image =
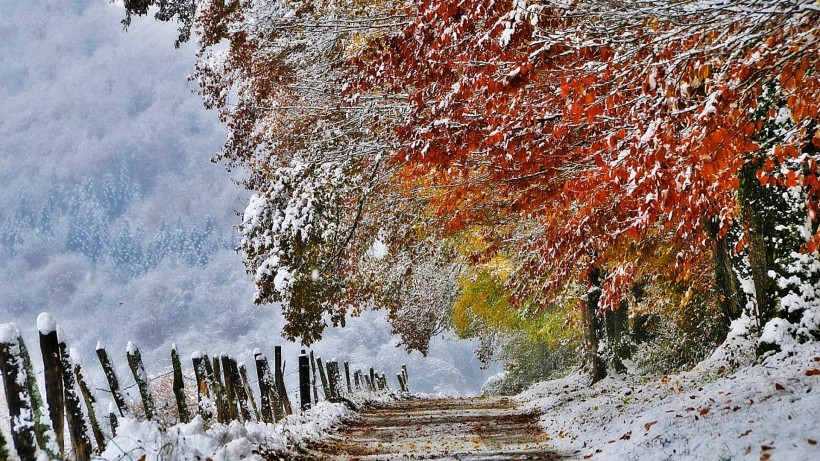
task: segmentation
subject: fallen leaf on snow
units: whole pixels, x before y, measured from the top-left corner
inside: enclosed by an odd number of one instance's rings
[[[653,421],[646,423],[644,426],[645,430],[650,430],[650,429],[653,425],[657,423],[657,421]]]
[[[805,372],[806,376],[809,376],[820,375],[820,369],[814,368],[815,369],[810,369]]]
[[[784,391],[785,389],[785,387],[778,383],[775,383],[775,386],[776,390],[780,391]]]
[[[816,440],[812,439],[807,439],[807,443],[811,445],[817,445],[818,442]]]

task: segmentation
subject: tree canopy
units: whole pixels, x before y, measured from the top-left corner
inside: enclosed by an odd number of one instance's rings
[[[200,55],[194,76],[207,106],[218,111],[231,133],[217,160],[251,172],[247,185],[254,193],[240,226],[247,267],[257,285],[257,302],[281,302],[289,324],[285,334],[308,342],[319,338],[328,318],[335,324],[364,307],[387,307],[407,347],[424,351],[429,338],[453,322],[466,332],[468,315],[483,312],[484,323],[515,330],[575,298],[591,356],[597,356],[599,338],[614,335],[595,320],[628,308],[633,321],[647,302],[686,310],[695,301],[712,307],[725,332],[730,322],[744,315],[753,319],[762,344],[783,345],[783,341],[816,339],[820,332],[818,243],[820,104],[819,6],[815,0],[713,0],[649,2],[589,1],[320,1],[236,1],[188,2],[185,10],[157,1],[159,20],[176,19],[199,34]],[[150,2],[126,2],[127,14],[146,14]],[[507,268],[501,277],[491,262],[502,260]]]

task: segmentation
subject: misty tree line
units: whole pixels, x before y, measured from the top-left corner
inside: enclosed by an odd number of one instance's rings
[[[44,199],[38,203],[30,200],[22,190],[7,213],[0,212],[0,253],[8,258],[15,256],[21,248],[27,245],[45,246],[47,253],[63,251],[84,255],[95,263],[110,262],[119,273],[132,277],[141,275],[169,258],[190,265],[206,265],[217,250],[236,248],[235,236],[230,232],[216,231],[212,217],[208,216],[199,222],[190,223],[161,221],[154,231],[154,224],[128,218],[127,211],[142,200],[140,184],[128,174],[128,169],[123,166],[115,172],[87,176],[72,187],[53,186]]]

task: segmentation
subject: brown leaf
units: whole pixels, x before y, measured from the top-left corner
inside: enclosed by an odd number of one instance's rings
[[[820,375],[820,369],[814,368],[815,369],[810,369],[805,371],[806,376],[811,376]]]
[[[765,452],[761,454],[760,459],[762,461],[766,461],[770,459],[771,458],[771,454]]]
[[[644,425],[645,430],[650,430],[650,429],[653,425],[657,423],[657,421],[651,421],[653,422],[649,422]]]
[[[817,445],[818,442],[816,440],[812,439],[808,438],[810,439],[807,439],[807,443],[811,445]]]
[[[620,440],[629,440],[631,437],[632,431],[629,431],[620,437]]]
[[[703,416],[709,413],[710,409],[709,407],[705,407],[701,409],[700,409],[699,413],[702,417]]]
[[[762,444],[761,449],[762,451],[766,451],[770,450],[774,448],[773,446],[763,445]]]
[[[775,383],[775,386],[776,390],[780,391],[784,391],[785,389],[785,387],[778,383]]]

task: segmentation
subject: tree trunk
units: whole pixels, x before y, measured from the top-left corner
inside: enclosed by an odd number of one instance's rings
[[[729,236],[718,237],[720,229],[717,220],[713,219],[710,223],[708,230],[711,237],[715,243],[713,254],[715,284],[720,298],[721,315],[725,335],[728,333],[730,323],[741,316],[746,302],[746,297],[741,287],[740,282],[736,274],[731,257],[733,250]]]
[[[769,320],[775,316],[775,293],[776,287],[773,279],[769,276],[769,272],[773,267],[773,249],[767,245],[766,237],[772,234],[772,223],[768,223],[766,213],[772,214],[772,210],[766,210],[768,205],[767,195],[773,193],[761,185],[756,176],[760,161],[746,163],[740,171],[740,179],[741,185],[739,195],[745,227],[748,252],[748,256],[755,293],[757,326],[759,330]]]
[[[613,353],[613,369],[618,373],[625,373],[627,370],[623,362],[630,357],[628,309],[628,301],[622,300],[617,309],[606,312],[605,317],[605,323],[608,343]]]
[[[582,305],[584,324],[586,356],[589,364],[593,384],[606,377],[606,367],[605,362],[602,358],[599,350],[601,331],[600,319],[598,318],[599,302],[601,294],[602,275],[600,269],[592,268],[588,275],[588,289]]]

